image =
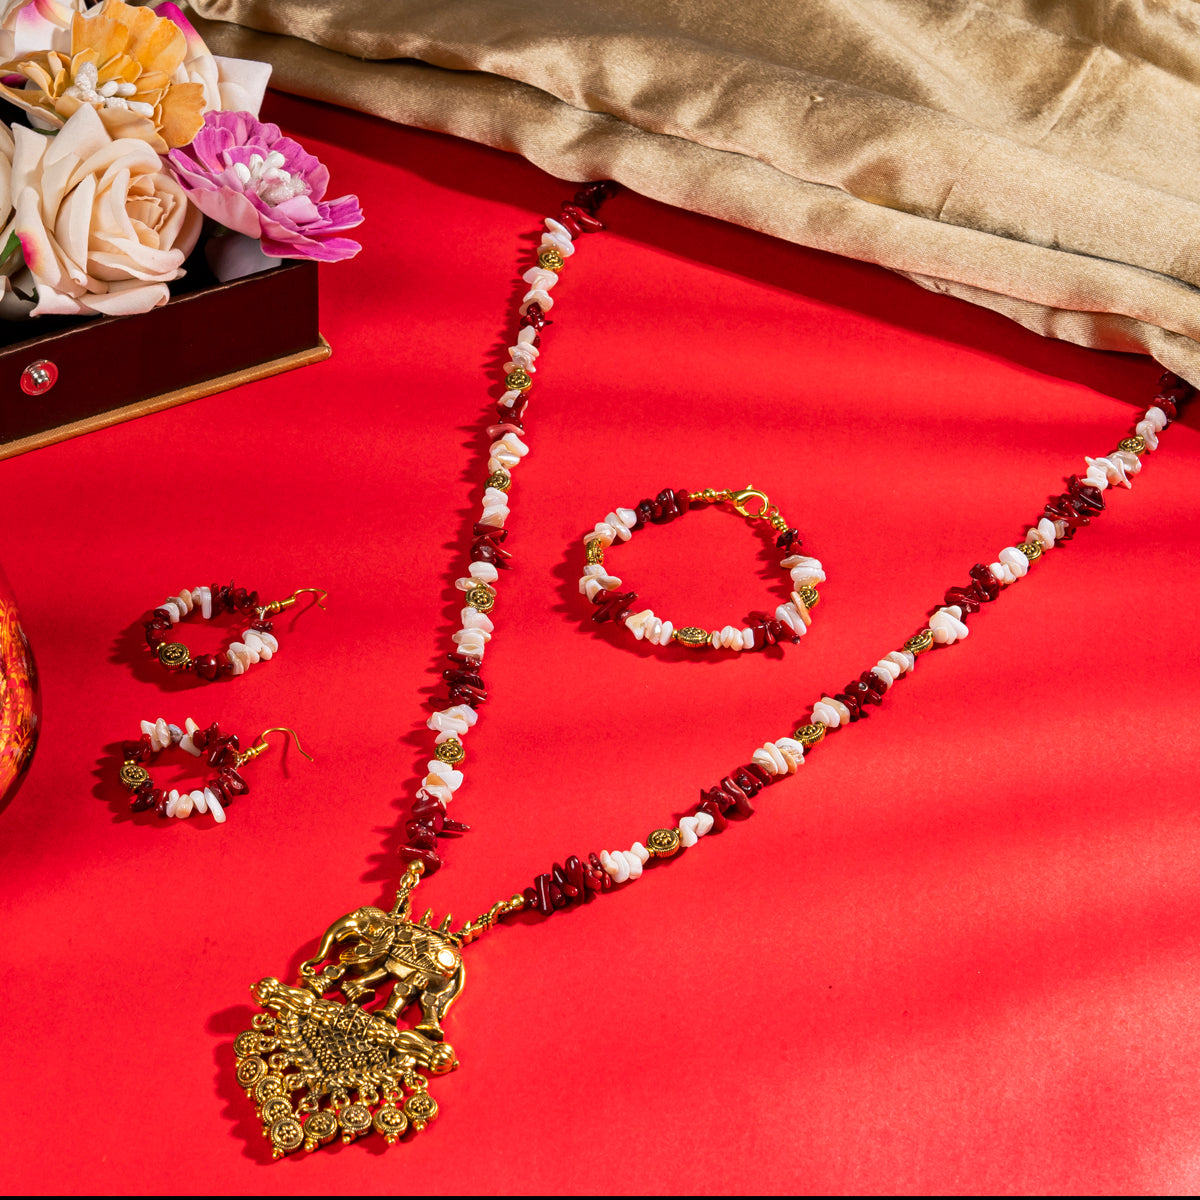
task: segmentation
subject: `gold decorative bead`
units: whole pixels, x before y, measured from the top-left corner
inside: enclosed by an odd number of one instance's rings
[[[492,609],[495,602],[496,594],[489,586],[482,584],[478,584],[470,589],[465,596],[466,603],[478,611],[486,613]]]
[[[813,747],[825,737],[827,727],[823,723],[815,722],[801,726],[795,730],[795,739],[806,747]]]
[[[506,384],[508,388],[520,391],[526,391],[531,387],[533,381],[530,375],[522,368],[518,368],[510,372],[506,377]]]
[[[542,246],[538,252],[537,261],[540,268],[557,272],[564,266],[565,260],[560,250],[550,246]]]
[[[1140,455],[1144,453],[1146,449],[1146,442],[1144,437],[1139,434],[1123,439],[1118,446],[1118,450],[1122,450],[1134,453],[1136,455]]]
[[[274,1157],[278,1157],[296,1150],[304,1143],[304,1135],[302,1126],[294,1117],[286,1116],[272,1123],[269,1128],[268,1135],[272,1143]]]
[[[680,835],[677,829],[669,828],[660,828],[652,831],[648,836],[645,843],[646,847],[654,856],[665,858],[673,856],[680,849],[681,843]]]
[[[493,488],[503,492],[507,492],[511,485],[512,480],[511,475],[503,471],[496,471],[489,475],[485,482],[485,486],[489,488]]]
[[[903,649],[917,655],[929,650],[934,644],[934,636],[932,630],[927,628],[907,640],[903,645]]]
[[[1017,548],[1031,562],[1038,561],[1044,552],[1041,542],[1034,542],[1025,542],[1018,544]]]
[[[425,1091],[419,1091],[407,1098],[402,1109],[415,1129],[420,1131],[437,1116],[438,1106],[435,1100]]]
[[[675,629],[672,634],[672,639],[687,647],[696,649],[708,647],[711,641],[709,632],[697,627],[689,626]]]
[[[808,585],[803,585],[798,590],[798,594],[803,602],[806,609],[810,610],[816,606],[819,601],[819,595],[815,587]]]
[[[435,757],[440,761],[450,764],[461,762],[465,757],[465,751],[460,741],[456,737],[452,737],[436,745],[435,750]]]
[[[523,894],[518,893],[509,898],[508,905],[509,912],[520,912],[526,905],[526,900]]]
[[[386,1142],[391,1145],[407,1130],[408,1118],[401,1110],[392,1105],[387,1105],[382,1107],[374,1114],[373,1123],[375,1130],[384,1136]]]
[[[597,538],[590,541],[586,544],[586,560],[588,564],[600,564],[604,562],[605,547],[603,543]]]
[[[186,645],[179,643],[165,643],[158,649],[158,659],[163,666],[173,670],[185,669],[191,662],[190,653]]]
[[[148,771],[140,764],[130,761],[124,761],[120,771],[120,781],[129,791],[135,791],[150,779]]]

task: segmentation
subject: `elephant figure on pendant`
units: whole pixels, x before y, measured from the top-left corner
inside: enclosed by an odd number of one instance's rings
[[[464,969],[458,939],[449,932],[450,918],[434,929],[428,911],[420,923],[411,921],[409,899],[403,889],[391,914],[373,906],[363,906],[335,921],[322,937],[315,956],[300,966],[300,978],[320,996],[338,986],[348,1001],[355,1004],[380,992],[392,981],[392,992],[377,1014],[395,1022],[410,1002],[419,1005],[423,1017],[416,1030],[435,1042],[445,1040],[440,1022],[463,987]],[[338,963],[321,967],[341,943],[352,939],[355,945],[338,953]]]

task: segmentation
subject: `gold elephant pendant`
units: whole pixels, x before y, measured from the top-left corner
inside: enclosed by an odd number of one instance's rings
[[[407,870],[390,913],[367,905],[335,921],[322,937],[316,956],[302,964],[298,988],[267,977],[250,988],[265,1011],[255,1015],[252,1028],[235,1038],[237,1081],[253,1099],[276,1158],[303,1148],[312,1151],[340,1136],[347,1143],[373,1131],[392,1143],[410,1128],[419,1131],[437,1115],[438,1105],[428,1092],[428,1076],[452,1071],[458,1064],[453,1049],[444,1039],[440,1022],[463,986],[462,937],[449,932],[450,917],[435,929],[428,912],[420,921],[412,921],[410,894],[420,877],[420,863]],[[400,1027],[397,1019],[411,1004],[420,1007],[421,1021],[414,1029]],[[337,953],[338,944],[353,939],[352,948]],[[328,999],[325,994],[340,989],[343,999]]]

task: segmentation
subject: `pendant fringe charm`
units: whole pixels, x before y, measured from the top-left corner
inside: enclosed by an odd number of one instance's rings
[[[316,956],[300,965],[300,987],[291,987],[274,978],[263,979],[251,989],[266,1011],[254,1015],[253,1026],[235,1039],[237,1081],[254,1101],[276,1159],[302,1148],[311,1152],[340,1136],[345,1144],[374,1131],[391,1144],[410,1128],[419,1131],[438,1114],[437,1102],[428,1094],[428,1076],[454,1070],[458,1063],[452,1047],[445,1042],[440,1021],[457,996],[464,980],[460,938],[450,932],[451,917],[435,928],[428,911],[420,921],[410,920],[410,895],[424,869],[416,861],[406,871],[390,914],[372,906],[362,907],[334,922],[322,937]],[[422,1021],[413,1029],[399,1027],[398,1018],[411,1003],[420,1007]],[[373,1011],[359,1003],[390,987],[390,996]],[[327,964],[338,943],[351,939],[355,944]],[[339,988],[345,1001],[324,997]]]

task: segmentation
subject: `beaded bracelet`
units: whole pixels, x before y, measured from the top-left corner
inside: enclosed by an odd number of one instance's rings
[[[809,612],[819,600],[814,585],[827,579],[819,560],[799,554],[801,543],[796,529],[790,527],[762,491],[748,486],[739,490],[706,489],[690,493],[681,489],[663,489],[654,500],[643,500],[634,508],[615,508],[584,537],[586,564],[578,588],[595,606],[590,619],[599,623],[610,621],[623,623],[637,639],[661,646],[675,642],[693,649],[762,650],[781,641],[799,642],[811,621]],[[699,504],[726,503],[749,521],[766,520],[776,532],[775,546],[786,554],[780,565],[789,572],[792,588],[790,599],[776,608],[773,617],[757,609],[745,617],[742,629],[729,625],[711,632],[695,626],[676,627],[668,620],[661,620],[649,609],[633,611],[637,593],[619,591],[623,581],[604,570],[605,551],[616,541],[628,541],[633,532],[649,524],[667,524]]]
[[[323,609],[328,592],[313,588],[301,588],[285,599],[258,606],[258,593],[231,585],[214,585],[182,590],[151,611],[144,624],[147,643],[163,666],[173,672],[192,671],[203,681],[215,681],[223,675],[234,676],[243,674],[251,664],[271,658],[278,649],[278,642],[273,633],[273,624],[268,618],[295,604],[300,594],[310,591],[316,595],[315,605]],[[221,654],[204,654],[193,658],[186,644],[167,640],[176,624],[198,609],[205,621],[224,612],[253,617],[239,640],[232,641]]]
[[[245,752],[241,751],[237,734],[223,734],[215,721],[202,730],[193,719],[187,718],[183,729],[160,718],[154,722],[142,721],[140,740],[123,742],[121,747],[123,760],[119,775],[120,782],[131,792],[130,807],[135,813],[153,808],[158,816],[185,818],[196,812],[202,814],[210,811],[217,824],[226,821],[225,810],[237,796],[248,794],[249,788],[239,769],[269,748],[265,739],[268,733],[284,732],[292,737],[300,754],[312,762],[312,757],[303,750],[294,731],[287,727],[275,727],[265,730]],[[196,757],[207,755],[206,762],[217,771],[201,788],[189,791],[169,790],[155,786],[145,765],[160,751],[175,745]]]

